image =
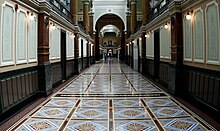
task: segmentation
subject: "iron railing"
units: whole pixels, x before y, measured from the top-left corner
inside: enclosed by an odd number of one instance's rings
[[[168,6],[171,2],[172,1],[174,0],[161,0],[160,2],[156,4],[153,8],[152,7],[150,11],[148,23],[153,20],[161,14],[166,10],[168,9]]]
[[[53,10],[55,11],[60,15],[66,19],[70,22],[72,23],[72,20],[73,16],[70,12],[68,8],[63,4],[59,1],[61,0],[47,0],[51,5]]]

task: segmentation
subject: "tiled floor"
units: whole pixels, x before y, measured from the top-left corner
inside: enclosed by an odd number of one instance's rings
[[[39,130],[48,131],[62,130],[69,131],[151,131],[157,130],[178,131],[199,131],[216,130],[207,123],[163,91],[144,78],[138,73],[132,70],[127,66],[119,63],[115,60],[104,63],[94,65],[87,70],[61,90],[37,107],[8,130],[31,131]]]

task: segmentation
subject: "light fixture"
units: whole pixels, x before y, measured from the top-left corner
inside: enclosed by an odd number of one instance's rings
[[[53,30],[57,29],[56,28],[55,24],[53,24],[52,27]]]
[[[129,44],[125,44],[128,46],[129,46]]]
[[[188,11],[186,17],[187,20],[191,20],[192,17],[190,13]]]
[[[141,41],[142,39],[140,36],[139,40]]]
[[[164,26],[165,29],[168,29],[169,27],[167,22]]]
[[[149,34],[147,34],[146,33],[145,38],[149,38]]]
[[[29,17],[29,18],[31,21],[34,20],[35,16],[34,16],[33,12],[32,12]]]

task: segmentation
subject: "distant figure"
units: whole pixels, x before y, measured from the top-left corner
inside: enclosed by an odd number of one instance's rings
[[[107,54],[105,54],[104,56],[105,58],[105,62],[107,59]]]

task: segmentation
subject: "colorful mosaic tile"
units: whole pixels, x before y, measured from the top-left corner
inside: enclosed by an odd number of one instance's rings
[[[79,121],[71,120],[67,127],[66,131],[108,131],[108,127],[107,122],[91,121]]]
[[[115,116],[115,119],[145,119],[150,118],[150,117],[147,112],[146,112],[144,108],[115,108],[115,114],[114,112]]]
[[[54,120],[42,119],[38,119],[32,118],[30,119],[25,123],[20,126],[17,130],[20,131],[57,131],[59,128],[62,122],[63,121],[58,120]]]
[[[49,106],[64,107],[73,107],[75,104],[77,100],[73,99],[52,99],[44,106]]]
[[[121,100],[114,100],[114,107],[143,107],[143,105],[142,105],[140,100],[138,99],[133,99],[129,100],[125,99],[127,100],[123,99],[119,99]]]
[[[99,100],[90,99],[86,100],[82,100],[81,104],[79,105],[82,107],[103,107],[107,108],[108,106],[108,100]]]
[[[189,116],[186,112],[178,107],[159,107],[157,108],[151,108],[151,109],[158,118],[165,117],[165,118],[168,117],[178,117]]]
[[[71,108],[56,108],[44,107],[38,111],[34,116],[36,117],[40,117],[53,118],[65,118],[68,114],[70,112]]]
[[[144,99],[148,106],[150,107],[165,106],[176,106],[176,104],[171,100],[167,98],[161,99],[156,99],[158,98],[154,99]]]
[[[170,131],[206,131],[210,129],[207,129],[204,127],[199,123],[192,118],[175,118],[173,119],[163,119],[159,120],[162,124],[165,129],[165,130]]]
[[[152,121],[147,120],[143,121],[139,121],[136,120],[132,121],[117,121],[115,127],[115,131],[157,131],[157,129],[155,125],[154,125]]]
[[[102,108],[104,109],[100,108],[78,108],[76,112],[74,113],[73,118],[77,118],[80,119],[78,118],[82,119],[80,118],[93,119],[107,119],[108,117],[107,109],[105,108],[106,109]]]

